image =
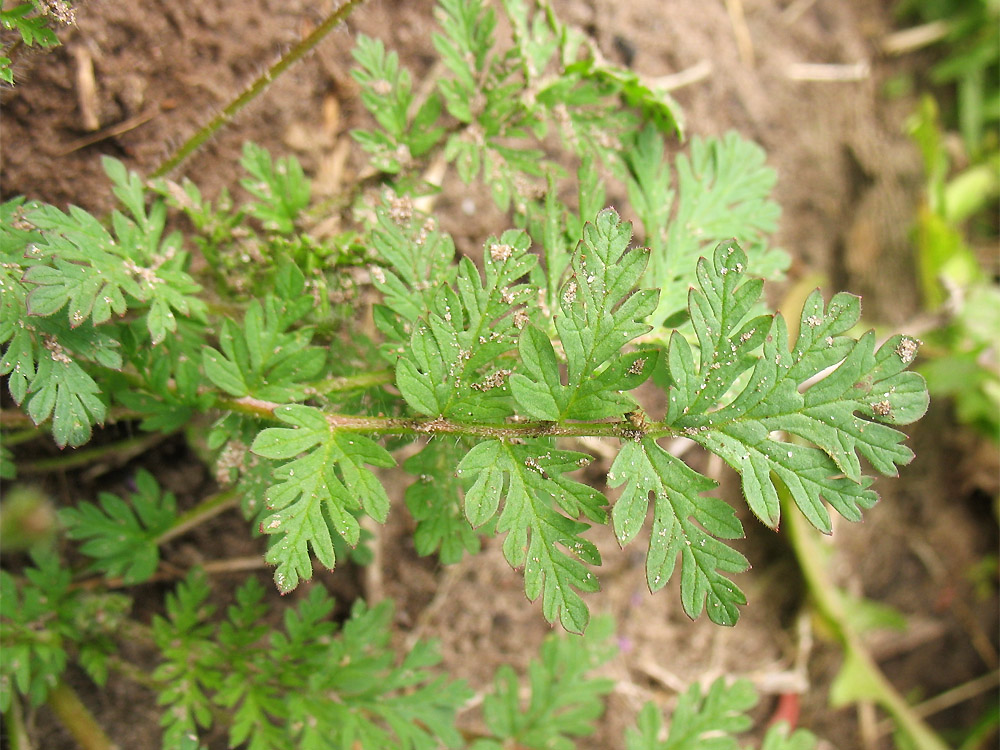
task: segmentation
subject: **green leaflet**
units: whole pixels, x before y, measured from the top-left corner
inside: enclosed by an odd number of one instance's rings
[[[172,526],[176,519],[176,502],[173,493],[163,493],[152,475],[142,469],[136,476],[137,492],[130,495],[128,501],[110,493],[99,493],[100,506],[84,502],[75,507],[60,510],[60,519],[67,528],[67,535],[70,539],[85,540],[79,550],[94,560],[88,570],[102,572],[109,577],[120,576],[125,584],[134,584],[146,581],[153,575],[159,562],[158,537]]]
[[[362,747],[373,750],[419,750],[460,744],[454,715],[471,694],[466,684],[434,675],[441,658],[433,642],[418,641],[399,659],[391,644],[392,603],[384,602],[370,608],[358,600],[341,628],[332,618],[334,602],[322,587],[314,587],[287,610],[279,626],[267,625],[263,585],[251,578],[239,588],[221,623],[212,619],[211,591],[202,572],[196,570],[167,597],[167,616],[153,618],[153,634],[163,658],[152,676],[160,688],[160,702],[163,706],[164,747],[178,747],[182,737],[222,723],[230,746],[321,749]],[[231,712],[232,722],[217,721],[219,708]]]
[[[414,533],[414,545],[419,556],[429,555],[440,548],[439,559],[445,565],[459,562],[466,553],[475,554],[480,551],[480,538],[463,515],[461,484],[453,472],[462,450],[445,441],[430,441],[420,452],[403,462],[403,468],[418,479],[406,489],[405,500],[408,509],[416,522]]]
[[[760,281],[745,279],[747,257],[735,243],[721,243],[711,262],[703,259],[698,266],[699,288],[691,291],[689,305],[700,348],[698,365],[687,342],[676,333],[670,340],[668,367],[672,381],[666,422],[721,457],[740,473],[747,502],[757,517],[773,528],[779,521],[778,499],[773,476],[787,485],[798,507],[815,527],[828,533],[832,525],[824,501],[850,520],[860,520],[862,510],[875,504],[878,495],[868,488],[871,479],[861,474],[858,453],[867,457],[879,472],[892,475],[913,456],[901,443],[905,436],[885,424],[907,424],[927,411],[927,392],[921,375],[904,371],[916,353],[917,341],[896,335],[876,351],[871,331],[856,341],[841,335],[857,321],[861,310],[856,298],[838,294],[824,311],[818,292],[811,295],[803,310],[799,340],[789,348],[787,329],[781,314],[742,322],[760,293]],[[735,396],[728,395],[738,377],[750,370],[749,380]],[[791,433],[813,443],[809,446],[780,440],[780,433]],[[759,356],[748,353],[762,341],[763,347]]]
[[[388,467],[396,464],[387,451],[366,437],[333,429],[320,410],[299,405],[287,405],[274,410],[276,416],[294,428],[269,428],[260,432],[251,447],[252,452],[269,459],[291,459],[274,472],[276,483],[267,491],[266,502],[273,512],[261,521],[261,533],[278,536],[266,554],[267,562],[278,565],[273,576],[282,593],[294,589],[301,579],[309,580],[312,575],[310,548],[319,562],[331,570],[336,562],[332,533],[338,534],[353,548],[360,539],[360,527],[354,512],[361,510],[381,522],[385,520],[389,507],[389,500],[380,482],[365,465]]]
[[[415,325],[407,350],[396,364],[397,386],[411,408],[429,416],[445,416],[466,421],[500,419],[511,414],[506,381],[510,370],[498,365],[514,347],[517,328],[513,311],[530,297],[529,287],[516,281],[529,273],[536,259],[526,252],[531,241],[524,232],[508,231],[498,240],[492,237],[487,243],[487,258],[484,280],[468,258],[462,259],[454,286],[444,284],[438,288],[429,306]]]
[[[93,424],[103,423],[106,415],[106,406],[101,397],[100,388],[90,375],[77,363],[69,359],[59,344],[54,342],[52,356],[40,355],[31,387],[33,394],[27,404],[27,413],[35,424],[40,424],[51,416],[53,436],[59,446],[79,446],[90,440]]]
[[[881,473],[895,474],[897,465],[908,463],[913,454],[901,443],[905,436],[887,425],[912,422],[926,411],[927,395],[921,376],[904,371],[916,352],[915,341],[897,335],[876,351],[872,332],[856,341],[844,335],[857,321],[861,312],[857,298],[842,293],[825,308],[817,291],[805,303],[796,346],[789,347],[787,329],[781,315],[748,317],[760,295],[762,282],[746,278],[747,258],[736,243],[720,243],[711,261],[702,258],[697,267],[698,288],[690,291],[688,308],[699,345],[697,356],[683,336],[673,333],[666,358],[670,382],[665,423],[718,455],[740,473],[745,498],[753,513],[772,528],[780,521],[776,478],[787,486],[800,510],[814,526],[829,533],[831,523],[827,504],[852,521],[878,499],[860,468],[860,453]],[[611,486],[626,485],[611,514],[620,544],[631,542],[645,521],[650,494],[655,506],[647,565],[647,580],[652,591],[665,585],[680,558],[682,604],[688,616],[697,617],[706,606],[712,621],[733,625],[746,598],[724,574],[746,570],[747,560],[718,540],[741,538],[743,530],[732,509],[717,499],[701,496],[715,485],[663,450],[653,439],[640,437],[638,442],[625,442],[608,476]],[[812,444],[784,441],[786,432]]]
[[[220,389],[235,397],[252,396],[263,400],[280,402],[304,400],[308,391],[307,383],[321,374],[327,359],[325,349],[309,345],[313,331],[308,327],[293,328],[314,306],[309,296],[300,296],[288,302],[267,294],[262,305],[256,300],[250,303],[241,328],[228,319],[224,321],[219,337],[221,352],[209,346],[202,346],[202,363],[206,376]]]
[[[445,131],[437,125],[441,107],[440,98],[435,95],[430,95],[410,121],[410,109],[414,99],[411,89],[411,77],[409,71],[400,67],[397,52],[387,52],[382,42],[359,33],[353,54],[359,66],[351,74],[360,85],[362,102],[383,129],[379,131],[353,130],[352,135],[371,156],[373,163],[388,173],[397,173],[407,167],[411,158],[422,156],[436,144]]]
[[[34,285],[27,297],[27,309],[31,316],[50,316],[66,308],[69,325],[75,328],[89,319],[96,327],[136,306],[148,305],[146,323],[153,345],[158,344],[177,328],[173,312],[203,320],[206,308],[204,301],[194,295],[202,289],[184,270],[188,255],[181,251],[181,234],[175,231],[163,238],[167,214],[166,203],[155,199],[147,212],[143,184],[136,174],[127,172],[121,162],[106,157],[102,164],[114,185],[113,192],[130,211],[131,218],[116,210],[111,215],[113,234],[91,215],[75,206],[70,206],[67,214],[49,205],[31,206],[25,217],[42,232],[43,242],[33,246],[22,281]]]
[[[34,565],[24,569],[22,578],[17,579],[5,570],[0,571],[0,641],[3,645],[3,657],[0,661],[0,711],[7,715],[14,700],[26,699],[33,706],[41,705],[62,676],[71,652],[74,659],[97,684],[103,686],[107,680],[108,658],[115,648],[110,636],[121,627],[131,603],[125,596],[112,593],[91,593],[71,584],[71,572],[51,549],[41,545],[30,552]]]
[[[0,251],[4,267],[0,277],[4,300],[0,307],[0,342],[9,343],[0,362],[0,374],[10,373],[9,391],[37,425],[52,416],[52,434],[60,447],[82,445],[90,439],[93,425],[104,423],[109,397],[103,393],[97,368],[119,369],[123,366],[122,347],[124,326],[113,319],[128,312],[145,314],[131,327],[137,335],[144,328],[144,341],[157,347],[178,330],[176,312],[184,319],[204,320],[205,303],[193,295],[201,289],[184,270],[187,261],[178,232],[164,236],[166,204],[155,199],[147,210],[143,182],[112,158],[102,162],[114,186],[113,191],[132,216],[114,210],[111,216],[112,232],[83,210],[71,206],[66,214],[48,205],[10,201],[0,208],[4,226],[0,230]]]
[[[646,518],[649,495],[653,496],[654,516],[646,567],[648,586],[653,593],[663,587],[672,575],[679,555],[681,560],[681,597],[683,609],[692,618],[698,617],[706,605],[710,619],[718,624],[733,625],[738,618],[737,606],[747,603],[743,592],[722,573],[742,572],[749,567],[744,556],[717,540],[742,538],[743,528],[732,508],[719,499],[701,495],[717,485],[665,451],[652,439],[646,438],[639,442],[625,442],[608,475],[609,486],[616,487],[624,484],[625,488],[613,508],[612,517],[616,535],[623,546],[635,538]]]
[[[383,296],[383,304],[375,305],[373,311],[376,325],[388,340],[382,348],[384,356],[391,362],[395,362],[402,351],[398,345],[408,341],[414,325],[430,307],[439,286],[427,282],[453,283],[456,273],[454,264],[455,250],[451,237],[435,228],[435,224],[429,218],[412,214],[412,204],[408,198],[399,198],[388,207],[380,206],[377,210],[377,225],[372,232],[372,244],[385,266],[372,269],[373,284]]]
[[[486,68],[488,56],[492,50],[494,42],[493,33],[496,26],[496,14],[492,8],[484,9],[481,0],[440,0],[437,18],[444,33],[433,33],[434,46],[452,77],[440,79],[439,85],[449,112],[461,122],[471,122],[474,116],[471,107],[474,97],[480,93],[479,75]]]
[[[756,274],[770,278],[779,277],[789,261],[786,252],[766,248],[764,238],[775,229],[780,209],[769,197],[777,177],[774,170],[766,166],[764,149],[730,131],[722,138],[692,138],[689,154],[680,154],[675,161],[676,183],[671,187],[670,171],[663,163],[663,136],[650,126],[634,135],[624,155],[630,201],[636,208],[645,231],[645,241],[652,250],[649,266],[643,278],[643,285],[662,290],[652,321],[657,326],[683,313],[693,267],[700,255],[707,254],[716,243],[734,236],[748,248]]]
[[[557,357],[549,337],[533,325],[526,326],[520,335],[519,350],[524,370],[510,377],[511,390],[523,413],[534,418],[550,420],[619,418],[635,406],[635,401],[622,392],[634,389],[648,378],[656,359],[652,352],[622,354],[621,349],[628,342],[650,330],[644,319],[655,309],[657,292],[650,290],[633,291],[649,259],[645,249],[626,250],[631,237],[631,224],[623,223],[612,208],[599,213],[594,223],[584,226],[584,237],[572,261],[572,275],[562,288],[560,315],[555,316],[555,326],[565,354],[568,383],[561,383]]]
[[[496,533],[508,532],[503,544],[504,556],[513,567],[524,566],[525,592],[532,602],[541,595],[544,616],[551,623],[557,619],[571,632],[583,632],[589,618],[587,607],[575,590],[594,592],[600,588],[597,580],[584,564],[600,565],[600,555],[596,547],[580,535],[589,525],[572,519],[582,514],[597,522],[604,522],[604,498],[595,490],[563,475],[584,465],[591,459],[584,454],[552,449],[544,440],[533,440],[517,445],[490,439],[473,447],[458,465],[457,474],[474,480],[465,497],[466,515],[473,526],[480,526],[495,517],[502,499],[504,504],[496,524]],[[553,498],[564,514],[553,508]]]
[[[258,145],[249,142],[244,144],[241,164],[251,177],[241,180],[241,185],[259,201],[247,204],[251,214],[262,222],[264,229],[285,234],[293,233],[298,215],[310,204],[311,182],[306,178],[298,160],[291,156],[273,160],[269,152]]]
[[[58,632],[67,630],[66,623],[72,621],[73,606],[80,595],[70,591],[71,571],[61,566],[56,553],[39,549],[32,553],[35,566],[26,570],[26,581],[20,585],[6,570],[0,571],[0,632],[3,640],[5,654],[0,664],[0,711],[7,712],[17,694],[26,696],[32,705],[42,705],[52,685],[60,679],[66,666],[68,656],[60,638],[42,637],[38,623],[48,620],[50,629]]]
[[[50,26],[58,23],[54,17],[44,13],[37,13],[37,7],[30,3],[24,2],[0,11],[0,25],[7,29],[13,29],[19,34],[23,43],[29,46],[52,47],[60,44],[58,37]],[[13,73],[10,68],[11,60],[4,57],[4,62],[0,69],[0,76],[8,83],[13,83]]]

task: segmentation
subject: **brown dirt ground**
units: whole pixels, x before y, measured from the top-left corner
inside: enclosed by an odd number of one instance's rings
[[[879,54],[879,41],[892,24],[884,5],[856,0],[753,0],[699,3],[682,0],[554,0],[560,16],[593,34],[606,55],[655,78],[707,65],[708,75],[676,92],[691,134],[718,134],[732,128],[763,144],[780,175],[776,197],[785,210],[777,241],[794,256],[791,281],[819,273],[823,284],[864,294],[867,319],[907,330],[919,310],[908,233],[922,177],[918,154],[902,134],[902,122],[914,101],[883,96],[884,82],[902,72],[921,74],[923,59],[889,60]],[[3,91],[2,191],[104,212],[111,206],[98,159],[108,153],[145,174],[289,46],[310,31],[333,5],[330,0],[199,0],[147,5],[120,0],[91,0],[79,6],[77,27],[62,34],[65,47],[19,60],[17,88]],[[928,417],[910,431],[918,459],[897,479],[877,482],[883,500],[861,525],[841,524],[833,538],[839,578],[849,589],[897,607],[912,619],[909,633],[880,639],[871,646],[899,690],[915,700],[935,694],[997,668],[996,585],[980,598],[965,574],[984,554],[996,552],[997,530],[990,506],[996,491],[996,458],[951,424],[947,404],[934,404]],[[602,593],[589,598],[593,612],[611,612],[619,624],[622,653],[606,670],[618,683],[596,737],[579,746],[617,749],[639,706],[649,698],[671,707],[678,687],[724,675],[748,676],[766,693],[758,714],[765,721],[799,657],[807,658],[801,721],[834,748],[889,748],[888,737],[871,742],[865,734],[871,716],[863,709],[828,709],[826,695],[840,655],[802,613],[802,585],[784,541],[743,514],[749,537],[741,546],[756,567],[738,580],[751,601],[737,627],[726,629],[684,618],[675,590],[649,597],[643,582],[641,546],[621,552],[607,529],[594,537],[605,556]],[[481,555],[450,569],[415,556],[409,537],[412,525],[401,504],[404,476],[388,474],[397,509],[379,535],[376,567],[319,577],[345,603],[358,594],[396,599],[399,643],[421,636],[441,639],[446,669],[482,689],[501,662],[523,668],[549,629],[492,542]],[[236,182],[240,147],[246,139],[298,157],[321,189],[334,194],[360,164],[355,154],[339,169],[348,130],[366,121],[349,74],[353,32],[381,37],[422,80],[432,61],[430,1],[373,0],[274,85],[182,169],[210,195]],[[121,747],[155,747],[157,713],[147,692],[124,681],[100,694],[82,676],[76,682]],[[164,558],[183,568],[207,553],[218,558],[254,554],[243,525],[232,514],[169,546]],[[181,442],[168,441],[141,459],[188,503],[212,490],[211,479]],[[462,248],[471,249],[505,225],[480,197],[471,217],[445,187],[438,209]],[[85,60],[92,60],[99,127],[142,121],[124,132],[85,146],[78,71]],[[128,466],[89,480],[75,475],[56,477],[55,492],[66,500],[113,487],[128,476]],[[793,79],[799,63],[865,64],[859,79],[837,82]],[[996,693],[971,700],[931,718],[940,729],[970,726],[995,700]],[[73,746],[44,710],[35,719],[45,748]],[[161,589],[140,590],[134,615],[145,621],[160,607]],[[704,465],[736,501],[739,482],[715,464]],[[742,7],[746,24],[733,21],[726,8]],[[237,576],[216,581],[222,599]]]

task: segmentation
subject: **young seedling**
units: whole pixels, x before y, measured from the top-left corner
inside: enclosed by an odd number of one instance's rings
[[[645,578],[654,593],[678,573],[683,610],[723,625],[735,625],[746,597],[733,580],[749,563],[730,543],[744,535],[736,511],[713,493],[717,484],[668,450],[680,438],[698,444],[738,472],[748,507],[767,527],[778,528],[783,491],[812,525],[829,534],[832,509],[853,521],[878,500],[861,462],[889,477],[913,458],[896,426],[916,421],[928,407],[924,379],[908,370],[919,343],[906,336],[855,335],[861,302],[850,294],[808,296],[793,336],[784,317],[765,308],[762,276],[779,277],[788,256],[766,245],[778,215],[762,150],[736,136],[692,140],[689,152],[665,161],[664,141],[678,131],[676,107],[634,73],[609,65],[544,5],[502,2],[514,38],[499,45],[495,12],[477,0],[440,0],[435,45],[446,71],[433,91],[418,99],[411,76],[379,41],[358,38],[356,79],[377,126],[354,133],[377,175],[352,190],[343,233],[313,235],[311,187],[300,165],[248,143],[243,155],[249,201],[240,207],[225,193],[213,203],[191,182],[145,181],[110,157],[103,163],[121,207],[105,223],[75,206],[65,210],[19,198],[0,205],[0,366],[12,397],[34,425],[48,424],[59,447],[85,445],[98,424],[129,420],[146,432],[198,432],[224,492],[179,516],[174,498],[144,473],[128,501],[110,494],[62,511],[62,522],[95,573],[136,585],[157,573],[162,543],[238,501],[249,531],[262,533],[276,586],[284,594],[349,556],[364,561],[364,517],[382,523],[395,509],[377,470],[397,465],[396,449],[413,445],[401,467],[415,478],[404,499],[416,522],[415,548],[451,563],[479,550],[480,538],[495,536],[545,619],[587,639],[549,641],[532,669],[530,705],[523,706],[514,675],[503,669],[483,707],[489,736],[463,738],[453,721],[469,690],[434,674],[434,647],[419,642],[398,663],[388,647],[391,608],[357,603],[339,630],[329,618],[331,599],[314,586],[274,631],[263,623],[265,591],[251,578],[221,620],[214,618],[208,579],[194,572],[171,594],[151,629],[131,624],[161,665],[144,679],[159,695],[167,744],[187,747],[225,711],[229,743],[258,747],[432,747],[445,745],[565,747],[590,730],[610,685],[583,674],[601,661],[608,625],[590,622],[585,595],[599,588],[600,551],[587,535],[592,525],[610,523],[622,547],[636,541],[651,511]],[[0,708],[10,710],[16,692],[40,703],[72,655],[103,685],[115,639],[107,607],[124,616],[119,595],[86,593],[70,585],[70,569],[52,552],[39,552],[22,580],[2,573],[4,643],[18,658],[3,661]],[[420,172],[435,157],[453,165],[461,181],[482,183],[513,226],[484,241],[481,263],[456,255],[454,240],[414,203],[427,191]],[[753,695],[745,683],[684,695],[665,744],[659,740],[660,713],[647,707],[628,747],[696,747],[706,733],[742,731]],[[603,437],[614,449],[606,495],[581,481],[579,470],[593,460],[568,438]],[[616,178],[625,187],[643,233],[605,204],[605,185]],[[808,747],[812,738],[774,731],[764,747]],[[97,606],[106,614],[94,627],[80,627],[81,613]],[[575,206],[559,199],[575,173]],[[560,154],[546,152],[550,132],[562,140]],[[179,211],[192,230],[170,230]],[[192,264],[192,249],[210,262]]]

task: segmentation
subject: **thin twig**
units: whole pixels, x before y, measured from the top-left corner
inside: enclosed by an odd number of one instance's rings
[[[85,44],[71,46],[70,51],[76,62],[76,82],[78,103],[83,129],[90,132],[100,130],[99,108],[96,78],[94,71],[93,58]]]
[[[867,79],[870,75],[871,70],[868,61],[860,61],[855,63],[843,64],[809,63],[791,63],[786,71],[786,77],[792,80],[814,82],[853,82]]]
[[[39,427],[33,427],[24,429],[11,433],[3,435],[3,445],[8,448],[33,440],[45,434]]]
[[[237,505],[239,494],[236,488],[231,488],[207,498],[193,508],[179,516],[171,528],[161,534],[155,541],[156,546],[162,545],[186,533],[194,528]]]
[[[880,45],[883,52],[888,55],[901,55],[909,53],[930,45],[942,40],[952,31],[953,25],[943,20],[937,20],[922,25],[890,33],[883,38]]]
[[[24,719],[21,701],[15,696],[8,711],[4,716],[4,720],[7,737],[11,750],[36,750],[29,735]]]
[[[68,470],[102,462],[110,463],[113,467],[122,465],[135,456],[145,452],[153,446],[168,438],[170,434],[156,433],[146,433],[114,443],[86,449],[77,449],[54,457],[18,463],[18,471],[23,474],[38,474]],[[99,471],[97,475],[104,472]]]
[[[0,410],[0,424],[5,429],[19,429],[37,427],[29,415],[17,409]],[[145,418],[148,414],[133,410],[120,407],[114,407],[107,412],[104,423],[112,423]]]
[[[207,574],[213,575],[217,575],[256,570],[263,568],[268,567],[268,564],[262,555],[248,556],[223,560],[206,562],[200,566]]]
[[[178,580],[187,576],[191,568],[197,567],[203,570],[207,575],[221,575],[256,570],[269,567],[263,555],[247,556],[199,563],[190,567],[185,568],[169,565],[161,561],[161,569],[141,583],[146,584],[168,582]],[[71,589],[82,589],[89,590],[98,589],[107,590],[128,588],[136,584],[125,582],[121,577],[107,578],[99,576],[72,583]]]
[[[711,60],[707,58],[681,71],[649,80],[650,88],[660,91],[669,92],[701,81],[709,77],[713,71],[713,66]]]
[[[755,64],[755,54],[752,40],[746,20],[743,7],[742,0],[726,0],[725,3],[741,60],[747,66],[752,68]]]
[[[83,750],[117,750],[118,746],[112,742],[74,690],[62,680],[50,689],[46,701],[63,725],[70,733]]]
[[[1000,686],[1000,672],[996,670],[963,684],[950,689],[912,707],[913,713],[922,718],[938,713]],[[879,723],[876,729],[877,736],[881,737],[893,731],[895,724],[889,719]]]
[[[118,136],[137,128],[153,119],[161,110],[159,106],[152,106],[134,116],[116,124],[66,144],[60,151],[56,152],[55,156],[62,157],[79,150],[104,140]]]

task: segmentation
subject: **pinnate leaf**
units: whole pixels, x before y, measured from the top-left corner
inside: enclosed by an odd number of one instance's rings
[[[224,320],[219,338],[220,351],[206,345],[202,350],[202,364],[207,377],[224,392],[237,397],[249,395],[265,400],[282,402],[303,400],[306,396],[308,381],[319,376],[326,361],[325,350],[310,345],[312,330],[307,327],[293,328],[312,308],[310,297],[302,296],[287,302],[268,294],[262,304],[255,300],[248,306],[242,330],[229,320]]]
[[[202,289],[186,272],[187,254],[181,251],[181,235],[176,232],[164,236],[167,208],[163,200],[154,200],[147,211],[142,180],[114,159],[104,158],[103,165],[114,185],[113,192],[129,210],[131,218],[116,209],[111,216],[112,233],[90,214],[73,205],[65,213],[50,205],[39,204],[26,213],[27,219],[42,232],[43,241],[34,245],[22,280],[33,287],[27,297],[27,312],[34,316],[50,316],[66,308],[69,325],[75,328],[89,319],[96,327],[138,306],[149,306],[146,323],[153,345],[161,343],[168,333],[176,331],[175,311],[186,317],[203,318],[206,308],[204,301],[194,295]]]
[[[92,433],[92,425],[102,423],[106,415],[106,405],[102,400],[99,386],[83,368],[60,351],[53,353],[60,358],[42,356],[39,360],[32,386],[33,394],[27,404],[27,413],[36,424],[40,424],[51,416],[53,436],[59,446],[78,446],[88,442]]]
[[[514,310],[530,297],[529,286],[516,282],[531,271],[536,259],[527,252],[530,241],[525,232],[507,231],[500,239],[492,238],[488,241],[484,278],[468,258],[462,260],[453,286],[446,284],[439,286],[428,309],[415,325],[408,348],[397,364],[397,386],[412,409],[430,416],[446,416],[469,421],[503,418],[511,413],[504,369],[497,364],[515,347],[517,332]]]
[[[757,702],[757,697],[750,682],[742,679],[727,685],[724,678],[718,678],[704,693],[698,684],[694,684],[679,699],[670,721],[666,738],[661,740],[663,721],[660,711],[652,701],[644,705],[638,717],[638,727],[626,732],[626,750],[737,750],[743,746],[735,736],[752,728],[752,722],[747,713]],[[816,737],[802,729],[789,735],[786,724],[780,724],[769,729],[761,746],[762,750],[812,750],[816,745]]]
[[[645,241],[653,251],[642,285],[662,290],[652,321],[657,324],[683,313],[692,269],[699,256],[708,254],[716,243],[734,236],[747,247],[753,260],[755,272],[762,276],[775,277],[787,266],[788,256],[783,251],[766,248],[763,240],[776,226],[780,208],[769,196],[776,180],[775,171],[767,166],[763,149],[731,132],[720,138],[692,138],[690,153],[679,155],[675,163],[677,184],[672,188],[669,170],[662,164],[663,136],[650,126],[635,135],[633,145],[625,154],[630,201],[637,208],[645,230]]]
[[[407,341],[413,325],[430,308],[438,287],[427,282],[432,279],[439,283],[452,283],[456,270],[453,262],[455,255],[454,244],[450,236],[436,229],[432,220],[412,214],[412,203],[400,197],[392,207],[380,206],[377,210],[377,225],[372,232],[372,243],[384,267],[373,268],[372,277],[373,283],[383,296],[384,304],[375,306],[374,315],[376,324],[389,341],[383,351],[389,360],[395,362],[399,355],[398,344]]]
[[[480,548],[479,538],[462,511],[462,488],[454,472],[460,453],[459,449],[444,441],[430,441],[420,452],[404,461],[403,468],[418,479],[406,489],[405,498],[407,507],[417,523],[414,533],[414,546],[419,555],[428,555],[440,548],[439,556],[442,563],[451,564],[460,561],[465,553],[476,554]]]
[[[498,670],[494,683],[494,690],[484,699],[483,710],[487,727],[492,736],[491,740],[482,740],[473,746],[474,750],[492,750],[512,746],[542,749],[571,750],[577,746],[575,739],[593,733],[593,720],[604,711],[604,698],[612,689],[613,681],[588,674],[612,657],[615,650],[608,641],[613,629],[613,621],[606,616],[595,619],[583,638],[574,638],[552,634],[542,644],[540,657],[529,664],[527,685],[521,686],[514,672],[507,664]]]
[[[263,223],[264,229],[287,234],[292,232],[300,212],[309,204],[311,189],[310,181],[306,178],[298,160],[292,156],[273,160],[267,150],[250,142],[244,144],[241,164],[251,177],[241,180],[241,185],[259,200],[249,204],[250,212]]]

